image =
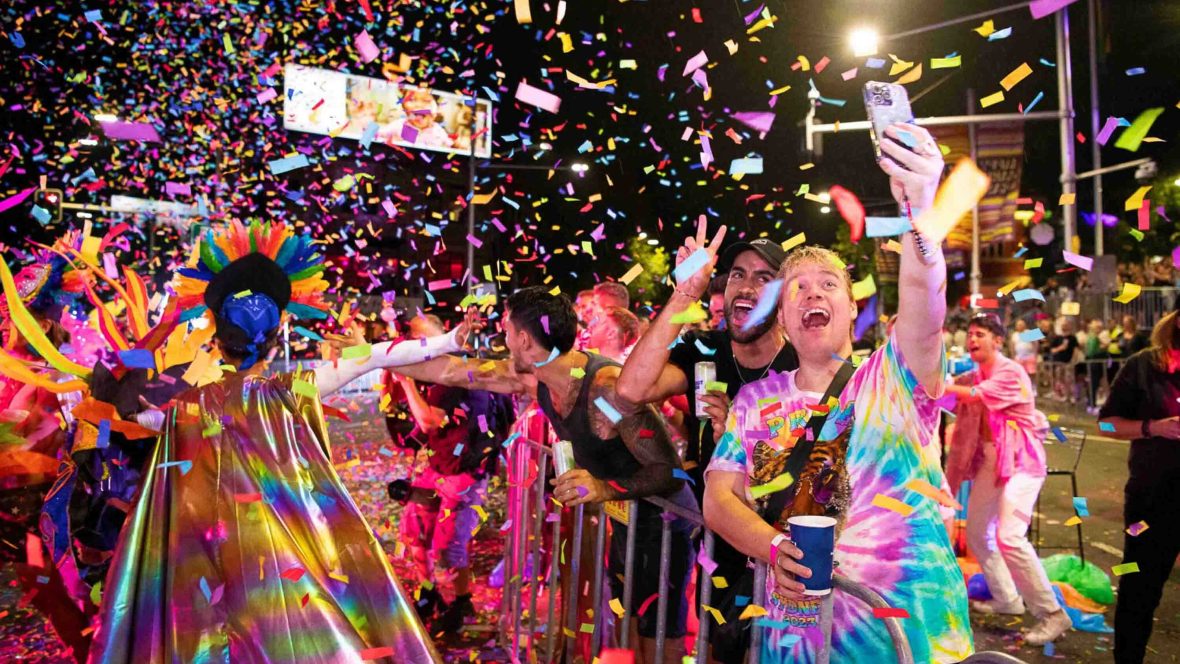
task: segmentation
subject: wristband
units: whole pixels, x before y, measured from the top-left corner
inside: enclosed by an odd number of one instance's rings
[[[679,285],[674,287],[674,292],[693,301],[699,301],[701,298],[701,296],[694,296],[680,289]]]
[[[779,533],[771,540],[770,553],[770,564],[772,567],[776,564],[779,553],[779,545],[785,541],[790,541],[787,535],[783,533]]]

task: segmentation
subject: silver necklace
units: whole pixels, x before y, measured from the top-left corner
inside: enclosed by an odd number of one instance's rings
[[[752,381],[747,381],[742,373],[742,369],[736,358],[736,354],[731,345],[731,358],[742,386],[750,383],[759,381],[766,377],[771,367],[775,365],[781,353],[786,346],[786,341],[784,340],[776,354],[763,370],[760,376]]]

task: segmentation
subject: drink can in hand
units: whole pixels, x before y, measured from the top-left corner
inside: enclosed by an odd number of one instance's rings
[[[812,596],[828,595],[831,591],[832,582],[834,547],[834,539],[836,519],[825,516],[802,515],[790,517],[788,523],[791,540],[803,553],[803,558],[797,562],[811,571],[811,577],[797,579],[805,586],[804,594]]]
[[[707,392],[707,386],[716,381],[716,367],[713,362],[704,361],[695,363],[694,370],[695,414],[699,419],[705,419],[709,417],[704,409],[707,404],[701,399]]]
[[[558,477],[575,468],[576,467],[571,441],[557,441],[553,446],[553,456],[556,473]]]

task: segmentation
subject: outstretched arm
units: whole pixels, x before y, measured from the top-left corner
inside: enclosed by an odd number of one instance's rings
[[[507,394],[535,394],[535,380],[530,376],[523,376],[515,372],[509,362],[473,359],[447,355],[422,362],[398,366],[393,369],[398,374],[423,382]]]
[[[941,332],[946,314],[946,268],[941,247],[942,238],[927,239],[912,231],[903,236],[899,283],[898,319],[894,328],[901,352],[907,364],[927,393],[935,396],[941,394],[943,377]],[[915,125],[890,125],[881,141],[883,153],[879,166],[890,176],[891,191],[901,207],[903,214],[915,218],[920,212],[932,208],[944,165],[940,151],[933,137],[924,129]],[[913,152],[900,144],[902,132],[909,134],[916,141]]]
[[[678,266],[699,250],[705,252],[707,260],[695,273],[684,278],[676,287],[666,305],[643,336],[638,341],[628,358],[618,379],[616,390],[621,397],[633,403],[649,403],[687,392],[690,381],[681,369],[668,363],[670,353],[669,348],[680,333],[683,325],[672,320],[702,297],[708,286],[716,260],[716,254],[725,236],[726,227],[722,226],[711,242],[707,240],[705,223],[703,219],[698,224],[696,237],[689,237],[678,251],[676,262]]]
[[[415,363],[438,362],[447,353],[461,350],[461,346],[456,342],[456,332],[464,328],[460,327],[447,334],[419,340],[392,342],[384,342],[372,345],[368,357],[349,360],[341,360],[317,367],[315,371],[316,379],[321,395],[326,396],[334,392],[353,380],[371,371]]]

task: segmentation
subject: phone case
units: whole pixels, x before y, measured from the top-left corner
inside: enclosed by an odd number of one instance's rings
[[[912,123],[914,118],[906,89],[898,84],[870,81],[865,84],[863,93],[867,114],[871,125],[870,129],[871,139],[877,159],[881,158],[880,140],[889,125],[897,123]]]

